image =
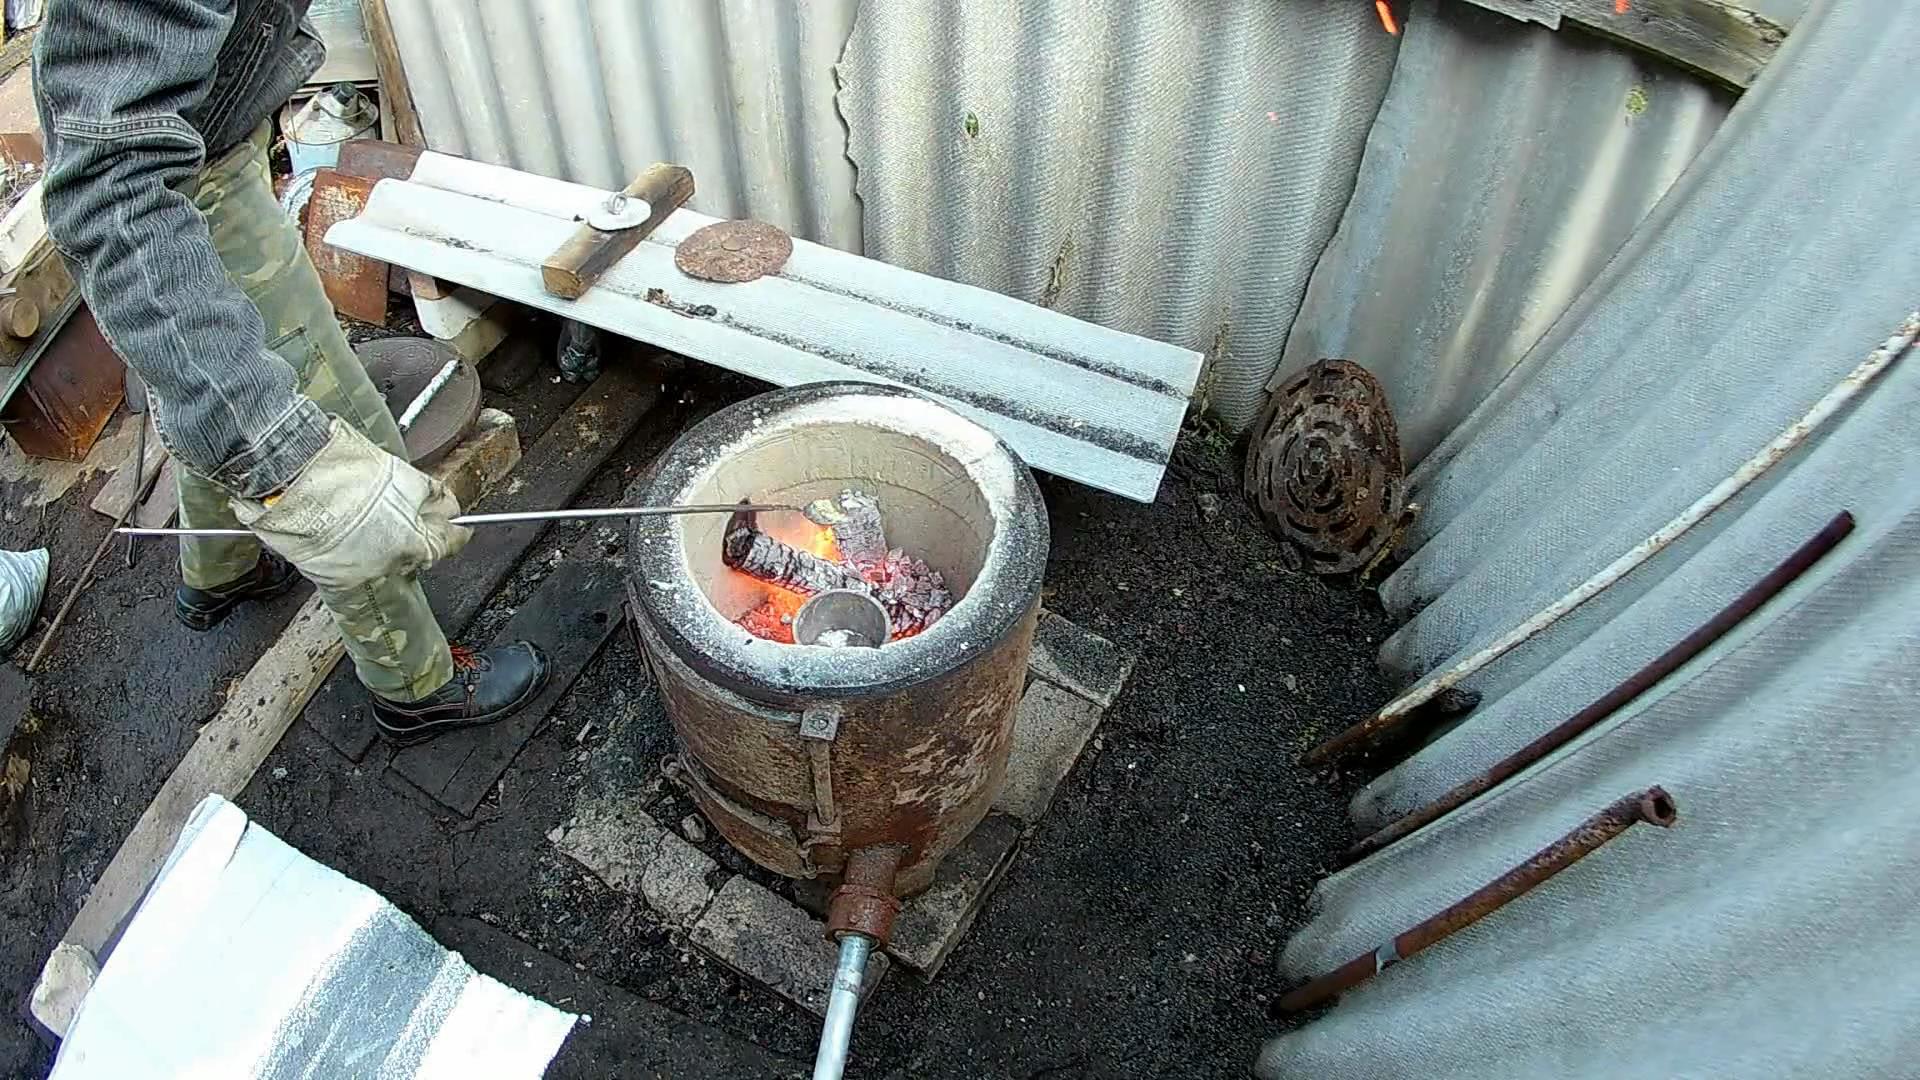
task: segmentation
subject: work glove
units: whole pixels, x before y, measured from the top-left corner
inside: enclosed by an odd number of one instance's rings
[[[451,522],[461,509],[446,486],[377,446],[338,418],[331,420],[330,439],[284,491],[263,501],[237,499],[231,504],[239,520],[316,585],[337,590],[351,589],[384,577],[414,574],[465,547],[472,530]]]

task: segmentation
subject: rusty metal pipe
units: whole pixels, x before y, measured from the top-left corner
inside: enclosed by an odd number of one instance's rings
[[[1677,822],[1677,809],[1669,794],[1657,786],[1622,797],[1581,823],[1558,840],[1463,899],[1424,920],[1372,950],[1282,996],[1275,1005],[1275,1012],[1295,1012],[1313,1008],[1363,983],[1387,967],[1407,959],[1504,907],[1642,821],[1665,828]]]
[[[827,936],[839,942],[839,954],[813,1073],[814,1080],[840,1080],[850,1051],[853,1024],[859,1009],[869,955],[887,943],[901,905],[894,892],[898,870],[906,851],[901,845],[881,845],[855,850],[847,858],[843,884],[832,894],[826,925]]]
[[[1771,571],[1708,620],[1606,694],[1511,755],[1431,801],[1352,845],[1343,855],[1343,863],[1355,862],[1430,824],[1537,763],[1649,689],[1703,651],[1807,571],[1852,532],[1856,522],[1851,514],[1843,510]]]

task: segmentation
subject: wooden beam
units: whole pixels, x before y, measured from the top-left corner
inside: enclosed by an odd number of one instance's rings
[[[553,295],[567,299],[578,299],[619,259],[633,250],[694,193],[694,179],[689,170],[677,165],[656,163],[639,175],[624,191],[626,196],[645,200],[652,210],[648,219],[635,226],[607,232],[585,223],[541,265],[544,288]]]
[[[426,142],[398,48],[386,0],[360,0],[366,35],[372,51],[383,100],[394,119],[395,134],[399,142],[409,147],[426,147]]]
[[[1524,6],[1527,19],[1552,27],[1569,22],[1588,32],[1656,56],[1704,78],[1737,90],[1746,90],[1777,51],[1791,28],[1726,0],[1631,0],[1627,13],[1619,13],[1614,0],[1530,0],[1522,6],[1510,0],[1468,0],[1473,3],[1517,18],[1516,7]]]
[[[344,652],[336,625],[316,596],[302,607],[283,633],[227,695],[225,706],[200,732],[95,883],[61,942],[97,960],[134,910],[172,848],[179,831],[195,806],[210,792],[236,798]],[[484,412],[474,435],[430,470],[450,487],[463,504],[470,504],[488,487],[506,476],[519,461],[517,428],[506,413]],[[55,1035],[63,1035],[67,1016],[35,1015]],[[43,983],[64,977],[51,959],[42,974]]]

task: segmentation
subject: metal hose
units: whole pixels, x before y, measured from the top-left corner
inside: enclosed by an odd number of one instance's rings
[[[854,1022],[859,1006],[868,959],[875,943],[873,938],[857,933],[846,933],[841,938],[836,970],[833,978],[828,1008],[814,1066],[813,1080],[841,1080],[848,1057]]]

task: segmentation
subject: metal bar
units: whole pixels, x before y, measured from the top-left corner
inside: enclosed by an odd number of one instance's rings
[[[508,524],[535,521],[596,519],[686,514],[731,513],[742,510],[761,511],[800,511],[799,506],[770,504],[712,504],[659,507],[578,508],[554,510],[462,515],[451,519],[453,524],[467,526]],[[139,536],[250,536],[252,531],[243,529],[122,528],[115,530],[119,535]]]
[[[1429,677],[1367,719],[1352,726],[1309,751],[1301,760],[1304,765],[1319,766],[1373,744],[1402,726],[1413,711],[1543,631],[1657,555],[1771,469],[1871,385],[1875,379],[1908,352],[1920,336],[1920,311],[1913,311],[1891,335],[1797,419],[1738,468],[1666,524],[1554,602],[1442,673]]]
[[[868,958],[875,943],[873,939],[859,933],[847,933],[841,937],[838,961],[831,986],[831,994],[812,1076],[814,1080],[841,1080],[849,1054],[854,1021],[858,1010]]]
[[[1703,651],[1808,570],[1853,531],[1856,522],[1850,512],[1843,511],[1772,570],[1694,631],[1614,688],[1560,724],[1475,777],[1466,780],[1430,802],[1352,845],[1344,854],[1344,863],[1355,862],[1426,826],[1533,765],[1633,700]]]
[[[1642,821],[1665,828],[1677,822],[1677,810],[1669,794],[1657,786],[1618,799],[1539,852],[1461,900],[1380,945],[1281,997],[1274,1007],[1276,1012],[1295,1012],[1313,1008],[1361,984],[1389,966],[1409,958],[1495,912]]]

